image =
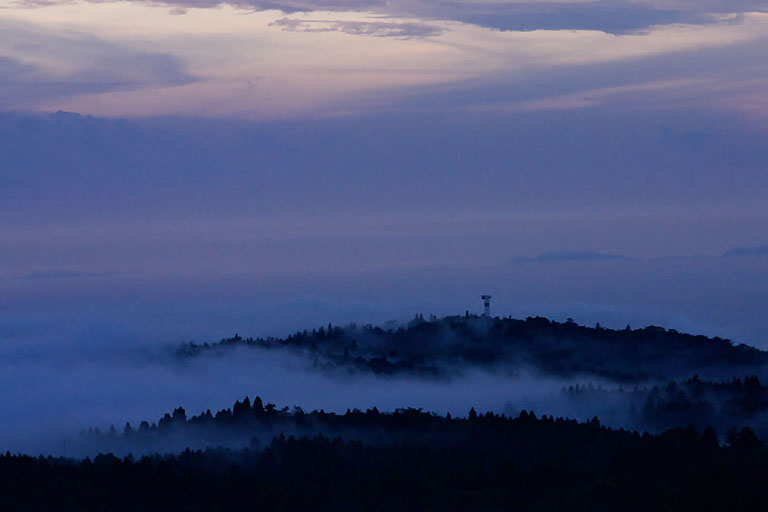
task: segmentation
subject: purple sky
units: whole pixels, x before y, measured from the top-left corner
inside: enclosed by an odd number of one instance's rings
[[[129,333],[150,338],[154,327],[169,341],[193,335],[191,325],[205,338],[247,327],[248,334],[281,333],[332,320],[383,320],[410,316],[416,309],[445,314],[475,307],[480,292],[499,296],[499,314],[583,315],[584,322],[653,323],[730,336],[767,348],[762,311],[767,303],[762,256],[721,258],[729,249],[768,245],[768,153],[766,143],[768,112],[768,9],[757,1],[613,0],[551,2],[378,0],[242,2],[227,4],[204,0],[156,2],[21,1],[0,4],[0,280],[6,292],[0,302],[0,328],[24,313],[97,311],[104,320],[132,310],[147,328]],[[624,255],[620,272],[610,260],[526,262],[540,253],[564,252]]]

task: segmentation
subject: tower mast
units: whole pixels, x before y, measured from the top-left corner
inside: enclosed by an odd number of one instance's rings
[[[493,297],[490,295],[482,295],[481,297],[484,303],[484,312],[483,316],[488,317],[490,317],[490,299]]]

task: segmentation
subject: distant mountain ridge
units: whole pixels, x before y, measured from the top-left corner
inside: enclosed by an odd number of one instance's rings
[[[549,251],[540,253],[534,256],[527,256],[515,257],[508,261],[512,263],[553,263],[576,262],[603,261],[614,261],[644,259],[635,257],[612,253],[605,253],[593,251],[572,251],[565,250],[561,251]],[[762,246],[739,247],[735,247],[727,251],[719,256],[724,258],[741,257],[761,257],[768,256],[768,245],[760,245]],[[699,254],[694,255],[682,255],[651,258],[651,259],[708,258],[717,258],[718,256],[706,256]]]
[[[748,247],[737,247],[723,254],[723,257],[732,257],[755,256],[768,256],[768,245],[762,245],[764,246]]]
[[[622,255],[589,251],[553,251],[541,253],[533,257],[522,257],[514,258],[510,261],[518,263],[537,262],[560,262],[583,261],[623,260],[632,259]]]

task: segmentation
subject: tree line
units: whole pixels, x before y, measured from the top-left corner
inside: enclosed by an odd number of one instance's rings
[[[252,401],[241,401],[226,412],[189,418],[179,409],[147,429],[171,433],[181,424],[210,421],[237,424],[265,420],[319,421],[343,432],[344,426],[357,425],[369,436],[297,435],[278,434],[265,443],[236,450],[220,448],[185,450],[177,454],[117,457],[108,453],[82,460],[0,454],[0,510],[303,510],[554,510],[597,511],[762,510],[768,505],[768,447],[748,428],[730,430],[722,443],[712,429],[676,428],[655,435],[605,427],[596,418],[584,422],[536,415],[525,410],[515,417],[472,411],[460,419],[411,409],[383,413],[374,409],[336,414],[320,412],[283,411]],[[389,438],[377,437],[381,430],[405,434]]]

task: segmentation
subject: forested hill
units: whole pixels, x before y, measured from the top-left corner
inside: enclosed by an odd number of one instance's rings
[[[320,435],[340,436],[346,439],[363,439],[389,444],[406,441],[432,445],[452,439],[458,442],[470,427],[472,431],[491,426],[516,433],[533,413],[515,411],[510,416],[488,412],[480,415],[471,407],[466,418],[452,418],[450,413],[444,416],[410,407],[396,409],[391,412],[381,412],[375,407],[366,411],[348,410],[343,414],[319,410],[305,411],[299,407],[279,407],[256,396],[252,401],[249,397],[215,413],[208,410],[190,418],[181,406],[166,414],[156,422],[143,421],[138,426],[127,423],[119,430],[113,426],[108,430],[90,429],[83,431],[72,447],[83,456],[100,453],[133,454],[177,452],[189,448],[215,446],[232,448],[261,447],[261,443],[279,435],[311,436]],[[625,408],[635,410],[624,424],[632,430],[658,433],[674,428],[692,427],[702,431],[713,427],[722,440],[727,434],[748,427],[761,439],[768,440],[768,428],[764,420],[768,411],[768,389],[755,376],[718,383],[700,380],[696,377],[679,383],[671,383],[662,387],[607,390],[590,386],[570,386],[563,389],[564,399],[580,403],[592,402],[593,406],[582,409],[598,411],[595,403],[607,404],[601,409],[612,408],[620,401]],[[491,429],[483,433],[484,440],[499,433]],[[573,420],[557,419],[557,423],[578,424]]]
[[[351,324],[343,327],[330,325],[309,331],[302,331],[283,338],[243,338],[238,335],[212,344],[183,344],[178,351],[179,358],[226,351],[238,347],[275,350],[286,349],[310,358],[322,369],[394,374],[404,373],[432,377],[442,377],[473,367],[514,371],[525,369],[560,377],[595,376],[622,382],[684,378],[696,373],[716,378],[749,373],[761,374],[768,361],[768,353],[743,344],[736,344],[726,339],[681,333],[675,330],[652,326],[639,329],[608,329],[600,326],[586,327],[570,321],[558,322],[539,317],[522,320],[510,318],[490,318],[468,315],[425,319],[420,314],[406,325],[390,328]]]

